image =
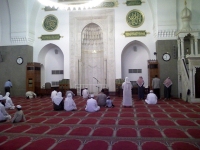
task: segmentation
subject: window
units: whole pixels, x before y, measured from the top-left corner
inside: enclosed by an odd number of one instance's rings
[[[129,69],[129,73],[142,73],[142,69]]]
[[[52,81],[51,85],[52,83],[52,86],[59,86],[59,81]]]
[[[63,70],[52,70],[52,74],[55,74],[53,75],[58,74],[63,74]]]

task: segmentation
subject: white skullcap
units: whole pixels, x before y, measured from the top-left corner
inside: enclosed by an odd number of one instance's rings
[[[150,93],[153,93],[153,90],[150,90]]]
[[[16,107],[20,109],[22,108],[21,105],[17,105]]]
[[[92,95],[91,93],[90,97],[94,97],[93,93]]]

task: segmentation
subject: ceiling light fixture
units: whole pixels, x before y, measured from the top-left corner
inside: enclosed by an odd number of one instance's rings
[[[87,0],[83,3],[73,3],[73,0],[69,1],[69,0],[66,2],[58,2],[58,0],[38,0],[42,5],[56,8],[63,10],[79,10],[90,9],[97,6],[103,2],[105,0]]]

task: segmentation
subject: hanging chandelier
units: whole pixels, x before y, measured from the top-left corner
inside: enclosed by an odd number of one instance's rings
[[[51,7],[52,8],[57,8],[63,10],[79,10],[90,9],[97,6],[103,2],[105,0],[38,0],[42,5]]]

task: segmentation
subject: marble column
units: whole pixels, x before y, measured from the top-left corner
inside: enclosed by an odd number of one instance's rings
[[[193,43],[194,45],[193,37],[190,37],[190,43],[191,51],[191,55],[194,55]]]
[[[181,56],[180,51],[181,51],[180,46],[180,39],[177,40],[178,48],[178,59],[180,59],[180,54]]]
[[[194,37],[195,39],[195,55],[198,55],[198,40],[196,36]]]
[[[181,39],[181,57],[183,60],[184,56],[184,37],[179,38]]]

